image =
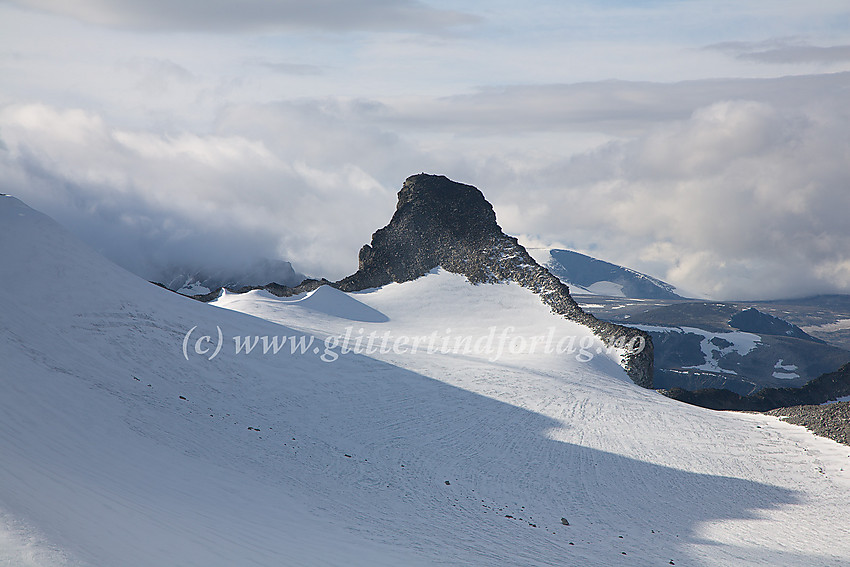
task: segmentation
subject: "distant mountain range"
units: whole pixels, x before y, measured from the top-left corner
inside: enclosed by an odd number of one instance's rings
[[[581,306],[603,319],[640,328],[652,335],[655,348],[655,388],[694,390],[713,388],[726,389],[745,396],[764,388],[797,388],[825,373],[835,370],[850,360],[849,343],[833,333],[819,333],[817,337],[804,330],[801,325],[815,333],[823,323],[846,317],[845,312],[814,308],[812,301],[794,302],[713,302],[701,300],[653,300],[592,296],[577,296]]]
[[[841,320],[843,311],[830,319],[830,306],[844,306],[835,297],[830,298],[829,306],[822,306],[816,298],[799,302],[715,302],[684,298],[672,284],[634,270],[569,250],[537,248],[532,255],[567,285],[583,307],[602,319],[639,328],[652,335],[655,351],[655,388],[697,390],[708,388],[726,389],[744,397],[765,388],[796,388],[850,361],[850,341],[836,341],[837,332],[816,337],[783,317],[791,317],[811,331],[833,330],[832,321]],[[816,313],[822,314],[824,318],[813,318]]]

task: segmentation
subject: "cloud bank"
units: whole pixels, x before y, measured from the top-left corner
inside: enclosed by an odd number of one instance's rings
[[[217,0],[212,2],[0,0],[0,188],[59,220],[114,261],[149,279],[158,279],[166,266],[236,272],[263,258],[291,261],[296,271],[337,279],[357,269],[357,251],[393,214],[396,192],[406,177],[419,172],[438,173],[480,187],[494,205],[502,228],[529,241],[568,247],[660,277],[685,289],[719,298],[769,298],[850,291],[850,229],[843,216],[848,207],[848,92],[850,88],[850,34],[839,25],[850,18],[845,2],[831,0],[803,6],[789,0],[763,0],[717,8],[714,2],[578,4],[539,0],[523,6],[476,1],[465,3],[463,14],[445,0],[324,1],[311,3]]]
[[[724,42],[707,46],[706,49],[713,49],[730,54],[739,59],[769,64],[832,63],[850,61],[850,45],[817,46],[802,42],[783,39],[775,39],[761,42]]]
[[[479,186],[495,206],[500,223],[510,233],[568,246],[653,274],[684,288],[719,298],[763,298],[850,291],[850,199],[848,170],[850,113],[843,102],[850,74],[824,76],[657,84],[620,82],[512,88],[461,97],[386,101],[323,99],[229,106],[219,114],[215,133],[164,135],[114,128],[95,113],[40,105],[11,105],[0,111],[0,163],[10,191],[61,220],[129,268],[152,278],[156,267],[188,256],[212,264],[233,264],[258,257],[288,258],[298,271],[339,278],[355,270],[357,249],[392,215],[396,191],[406,176],[425,170]],[[554,131],[584,130],[609,137],[583,152],[564,152],[545,144]],[[504,141],[503,132],[522,133],[512,146]]]
[[[300,159],[285,162],[262,142],[235,135],[191,135],[167,136],[112,128],[97,115],[79,110],[62,110],[42,105],[16,105],[0,110],[0,169],[7,191],[55,217],[119,264],[149,279],[158,279],[162,267],[179,266],[238,269],[262,258],[298,258],[297,269],[324,273],[325,269],[356,266],[356,257],[345,260],[337,249],[340,243],[368,239],[370,225],[378,225],[392,208],[392,197],[367,173],[353,164],[337,163],[320,170]],[[349,223],[351,211],[358,211],[364,225]],[[375,212],[363,210],[363,201],[374,201]]]

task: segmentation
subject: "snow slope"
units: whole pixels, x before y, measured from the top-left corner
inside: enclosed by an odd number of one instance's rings
[[[348,295],[321,287],[309,296],[281,299],[259,292],[221,297],[215,306],[201,304],[149,284],[108,263],[47,219],[14,199],[2,197],[0,211],[0,565],[668,565],[846,565],[850,556],[850,449],[764,415],[719,414],[676,402],[633,385],[611,355],[598,351],[586,330],[551,314],[532,293],[513,285],[469,285],[457,276],[438,271],[416,281]],[[554,344],[578,341],[573,352],[544,352],[550,331]],[[505,348],[465,351],[464,344],[489,344],[505,333]],[[245,337],[265,337],[246,355]],[[341,354],[344,337],[353,352]]]

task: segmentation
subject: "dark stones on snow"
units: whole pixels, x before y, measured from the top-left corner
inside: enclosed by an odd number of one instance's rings
[[[771,415],[777,416],[790,423],[804,426],[817,435],[828,438],[846,445],[850,445],[850,402],[838,402],[825,405],[809,405],[781,408],[766,412]]]

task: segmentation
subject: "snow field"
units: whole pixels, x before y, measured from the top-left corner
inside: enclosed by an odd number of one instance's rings
[[[329,290],[284,300],[257,293],[222,297],[215,306],[201,304],[138,280],[77,242],[55,224],[14,199],[0,201],[0,370],[0,563],[62,565],[347,565],[667,565],[671,559],[678,565],[846,565],[850,556],[849,450],[768,416],[717,413],[681,404],[631,384],[613,356],[597,353],[587,362],[556,354],[504,353],[498,360],[467,353],[349,353],[328,364],[308,354],[235,353],[226,343],[217,358],[182,354],[182,341],[191,327],[213,336],[218,326],[226,337],[311,334],[322,337],[344,333],[347,327],[403,335],[485,335],[491,326],[530,336],[550,327],[565,335],[590,335],[586,330],[551,314],[533,294],[514,285],[470,285],[454,274],[436,272],[416,281],[345,296]]]

